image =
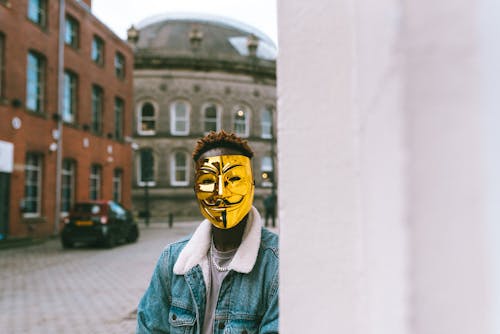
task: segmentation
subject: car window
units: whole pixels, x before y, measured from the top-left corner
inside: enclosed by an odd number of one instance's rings
[[[76,203],[73,209],[73,212],[80,214],[92,214],[94,215],[98,214],[102,212],[102,208],[99,204],[89,203]]]
[[[115,217],[123,219],[125,218],[125,211],[121,206],[116,203],[111,201],[112,202],[109,202],[110,207]]]

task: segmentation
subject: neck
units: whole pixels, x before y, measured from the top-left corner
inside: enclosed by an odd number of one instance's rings
[[[241,243],[243,235],[247,223],[248,217],[248,213],[237,225],[230,229],[219,229],[212,225],[212,234],[214,243],[217,250],[222,251],[227,251],[238,248]]]

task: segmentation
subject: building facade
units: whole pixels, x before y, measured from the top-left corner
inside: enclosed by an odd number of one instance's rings
[[[8,237],[41,236],[59,233],[61,219],[75,202],[90,199],[115,199],[130,208],[131,146],[125,139],[132,133],[132,88],[133,52],[127,43],[121,40],[90,13],[91,1],[25,0],[15,1],[1,0],[0,5],[0,161],[0,240]]]
[[[145,21],[136,28],[132,27],[128,32],[128,40],[135,50],[134,77],[134,115],[133,138],[137,145],[134,158],[133,191],[134,208],[140,213],[149,210],[153,219],[163,221],[171,214],[177,217],[197,217],[199,213],[193,191],[193,165],[191,154],[197,140],[212,130],[224,130],[233,132],[247,139],[255,152],[253,166],[256,183],[255,206],[262,208],[262,199],[276,188],[273,171],[276,163],[274,157],[276,106],[276,47],[268,37],[255,29],[227,19],[203,16],[170,15],[165,17]]]

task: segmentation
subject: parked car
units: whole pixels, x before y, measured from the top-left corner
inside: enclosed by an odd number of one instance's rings
[[[132,213],[124,208],[119,204],[113,201],[103,201],[92,201],[76,203],[64,220],[64,226],[61,235],[61,243],[64,248],[72,248],[76,242],[93,243],[98,243],[110,248],[120,241],[129,242],[136,242],[139,236],[139,229],[137,224],[134,220]]]

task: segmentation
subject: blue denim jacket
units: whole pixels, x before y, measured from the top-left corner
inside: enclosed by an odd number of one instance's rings
[[[252,208],[243,237],[242,242],[229,266],[230,271],[222,283],[215,313],[214,333],[236,333],[241,334],[262,333],[278,333],[279,311],[278,301],[279,271],[278,236],[262,227],[260,216],[255,208]],[[200,333],[203,325],[206,303],[206,288],[209,277],[208,259],[206,255],[211,241],[211,224],[206,219],[190,238],[171,244],[165,248],[158,261],[149,286],[138,307],[137,333]]]

